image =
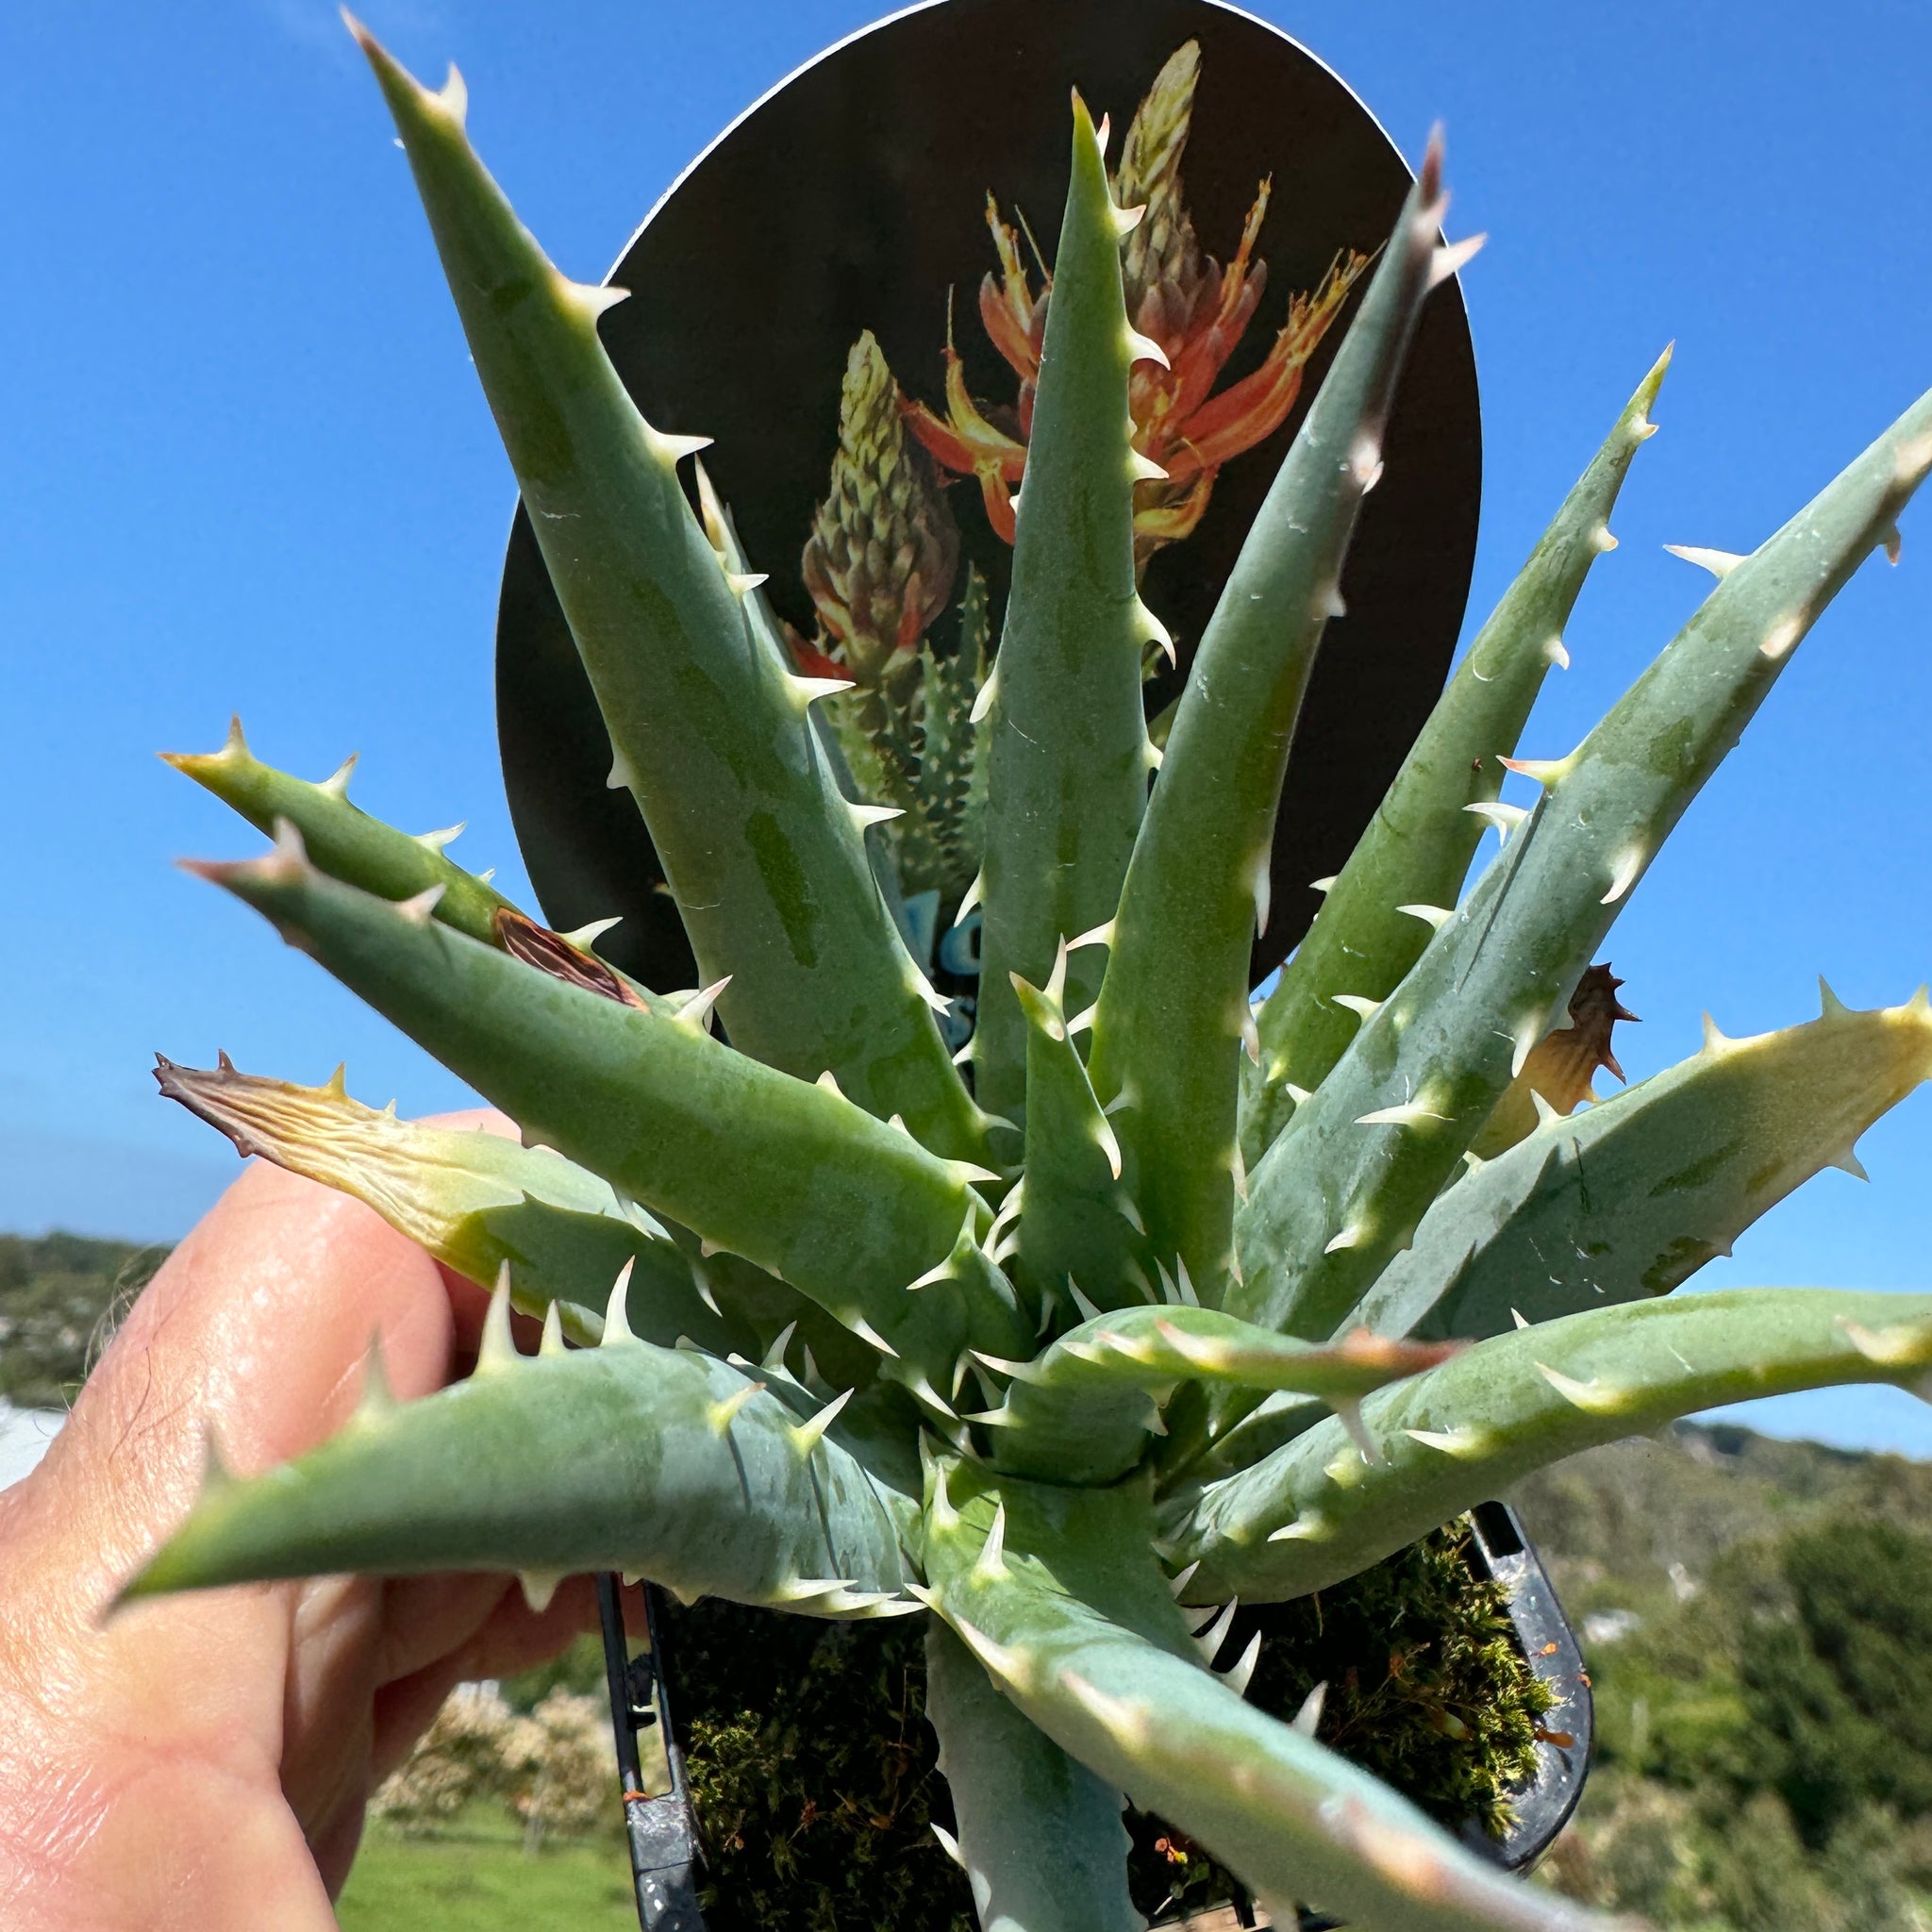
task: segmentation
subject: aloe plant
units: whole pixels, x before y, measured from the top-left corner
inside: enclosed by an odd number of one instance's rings
[[[621,291],[574,283],[548,262],[469,147],[460,79],[425,91],[358,29],[409,158],[480,376],[610,734],[613,772],[649,824],[707,983],[681,994],[641,988],[420,840],[360,813],[341,774],[312,785],[260,765],[242,740],[174,762],[275,837],[266,857],[192,868],[242,899],[518,1123],[524,1143],[411,1125],[324,1089],[163,1064],[165,1090],[265,1157],[356,1194],[495,1296],[475,1374],[435,1396],[396,1405],[372,1350],[361,1412],[333,1441],[245,1480],[222,1470],[125,1597],[328,1571],[514,1570],[535,1598],[584,1569],[813,1616],[927,1618],[932,1712],[982,1924],[1047,1931],[1129,1926],[1122,1793],[1173,1820],[1279,1910],[1301,1899],[1389,1932],[1584,1926],[1594,1914],[1504,1876],[1318,1740],[1245,1701],[1252,1654],[1215,1669],[1229,1600],[1281,1601],[1357,1572],[1540,1463],[1723,1399],[1850,1380],[1918,1386],[1932,1363],[1932,1297],[1763,1290],[1659,1300],[1782,1194],[1830,1162],[1932,1069],[1932,1007],[1824,1012],[1791,1032],[1728,1041],[1573,1118],[1530,1067],[1653,857],[1824,608],[1932,468],[1932,395],[1919,402],[1748,558],[1701,553],[1720,581],[1680,634],[1568,758],[1513,763],[1541,788],[1526,813],[1497,803],[1500,781],[1650,419],[1665,363],[1651,370],[1474,644],[1277,988],[1257,1013],[1244,976],[1292,732],[1421,307],[1472,251],[1444,242],[1441,142],[1432,144],[1199,645],[1161,759],[1142,713],[1142,649],[1160,627],[1137,592],[1134,384],[1164,349],[1129,322],[1122,253],[1138,230],[1078,96],[997,658],[973,703],[986,738],[977,890],[989,977],[961,1070],[867,856],[875,802],[851,803],[813,709],[838,680],[799,676],[713,496],[694,510],[678,468],[704,440],[644,421],[604,356],[596,319]],[[518,1353],[510,1308],[544,1316],[539,1354]],[[1506,841],[1461,892],[1486,819]],[[836,519],[813,540],[850,576]],[[920,510],[931,556],[952,564],[942,527]]]

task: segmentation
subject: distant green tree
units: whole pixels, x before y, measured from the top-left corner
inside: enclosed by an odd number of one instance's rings
[[[168,1247],[92,1239],[57,1232],[40,1238],[0,1234],[0,1398],[18,1407],[62,1408],[71,1402],[93,1360],[132,1300],[167,1257]]]
[[[1758,1625],[1743,1647],[1740,1674],[1756,1750],[1746,1755],[1763,1766],[1762,1781],[1781,1794],[1807,1844],[1819,1849],[1862,1804],[1877,1803],[1910,1820],[1932,1812],[1932,1539],[1888,1523],[1867,1520],[1797,1533],[1782,1543],[1782,1569],[1791,1606],[1788,1617]]]

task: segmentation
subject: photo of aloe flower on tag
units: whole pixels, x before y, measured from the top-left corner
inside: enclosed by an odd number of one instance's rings
[[[954,0],[884,23],[824,55],[751,109],[693,164],[645,222],[609,277],[637,292],[600,320],[612,362],[650,418],[709,440],[692,483],[708,534],[745,590],[750,625],[800,675],[845,686],[815,708],[842,791],[867,813],[872,861],[910,951],[947,1003],[941,1024],[956,1048],[972,1035],[978,965],[975,893],[986,789],[988,682],[1010,608],[1012,556],[1048,312],[1066,101],[1051,75],[1078,73],[1108,129],[1107,167],[1117,205],[1144,209],[1122,249],[1125,307],[1138,349],[1130,381],[1136,577],[1145,620],[1145,716],[1158,752],[1195,642],[1411,178],[1395,147],[1333,74],[1272,28],[1205,0],[1174,0],[1123,16],[1086,0],[1041,14],[1011,0]],[[1474,363],[1458,286],[1448,281],[1424,310],[1323,662],[1306,702],[1327,758],[1291,777],[1277,832],[1272,921],[1256,941],[1254,981],[1280,962],[1319,904],[1307,884],[1345,858],[1441,684],[1461,618],[1474,551],[1481,468]],[[691,980],[690,947],[628,799],[611,788],[599,719],[525,517],[519,516],[507,560],[499,626],[499,710],[510,800],[541,898],[560,930],[624,910],[599,950],[653,984]],[[971,114],[957,106],[960,73],[976,75]]]

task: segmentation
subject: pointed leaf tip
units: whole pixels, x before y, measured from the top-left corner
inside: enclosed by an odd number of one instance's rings
[[[1426,142],[1424,161],[1416,180],[1416,194],[1424,210],[1433,210],[1442,195],[1441,178],[1446,147],[1446,131],[1444,123],[1439,120],[1432,126]]]

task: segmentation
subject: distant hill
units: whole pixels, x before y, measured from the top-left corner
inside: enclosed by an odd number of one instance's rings
[[[1737,1424],[1681,1423],[1652,1438],[1633,1438],[1574,1457],[1519,1484],[1507,1498],[1517,1507],[1573,1620],[1618,1607],[1651,1615],[1706,1580],[1720,1555],[1736,1545],[1837,1520],[1878,1520],[1919,1530],[1932,1524],[1932,1466],[1900,1457],[1772,1439]]]
[[[0,1400],[21,1408],[65,1408],[122,1311],[164,1260],[169,1248],[54,1233],[35,1238],[0,1234]]]
[[[1932,1464],[1768,1438],[1734,1424],[1681,1424],[1655,1438],[1621,1441],[1573,1458],[1521,1485],[1512,1497],[1582,1638],[1596,1703],[1596,1757],[1579,1811],[1542,1868],[1542,1879],[1595,1905],[1641,1913],[1664,1932],[1927,1932],[1932,1873]]]

